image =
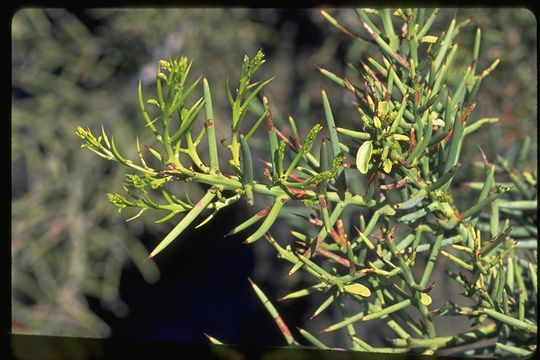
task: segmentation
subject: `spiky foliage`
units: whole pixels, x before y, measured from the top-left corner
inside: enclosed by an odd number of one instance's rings
[[[264,237],[277,252],[278,256],[291,264],[290,275],[301,272],[311,278],[311,286],[283,296],[282,301],[324,293],[326,298],[314,312],[313,318],[332,307],[338,307],[343,319],[322,329],[322,333],[342,331],[348,335],[353,350],[379,352],[416,352],[430,354],[440,350],[496,338],[496,345],[471,351],[523,354],[532,352],[537,332],[535,305],[537,300],[536,259],[529,254],[537,247],[529,241],[521,242],[514,230],[535,238],[533,210],[536,206],[535,176],[531,171],[518,174],[502,159],[497,166],[486,162],[484,180],[476,185],[481,191],[473,203],[460,208],[454,199],[462,188],[454,183],[454,175],[468,171],[461,167],[460,156],[465,137],[498,119],[475,119],[476,96],[483,80],[497,67],[498,59],[484,69],[477,68],[482,33],[477,31],[473,48],[469,50],[469,63],[455,85],[446,77],[454,67],[459,35],[470,21],[451,20],[443,34],[430,31],[439,11],[400,9],[394,11],[357,9],[360,30],[349,29],[324,10],[320,14],[344,34],[373,43],[380,51],[377,56],[364,58],[357,68],[361,80],[354,82],[319,66],[320,72],[353,95],[357,120],[353,128],[337,127],[329,97],[323,88],[321,96],[326,122],[313,126],[302,141],[291,116],[289,137],[275,125],[268,96],[260,95],[268,81],[253,81],[257,68],[265,61],[262,52],[244,59],[237,89],[226,88],[232,110],[231,135],[222,142],[231,153],[226,167],[219,164],[209,82],[204,78],[201,98],[188,102],[189,94],[196,92],[200,79],[188,83],[190,64],[186,59],[163,61],[156,77],[156,98],[145,101],[157,109],[148,111],[139,90],[139,104],[148,127],[155,135],[160,150],[152,147],[153,165],[140,153],[140,166],[122,156],[106,132],[96,138],[90,130],[78,129],[83,145],[99,155],[138,172],[127,176],[124,186],[130,199],[114,194],[108,197],[119,210],[129,207],[165,211],[164,221],[184,213],[178,224],[149,255],[154,258],[196,221],[206,224],[221,209],[242,199],[259,211],[231,230],[232,235],[256,226],[244,242],[250,244]],[[269,233],[277,218],[294,204],[302,204],[309,214],[309,224],[281,244]],[[451,266],[447,276],[463,288],[467,302],[434,301],[430,293],[440,285],[431,281],[435,267],[446,260]],[[354,327],[378,318],[394,333],[387,348],[374,347],[359,337]],[[265,121],[268,155],[263,174],[255,174],[250,148],[255,130]],[[448,336],[439,335],[434,318],[465,315],[473,320],[474,329]],[[196,202],[181,198],[168,188],[170,183],[193,181],[206,185],[206,194]],[[295,347],[299,343],[262,289],[252,282],[253,288],[278,325],[288,344]],[[330,347],[302,328],[297,331],[309,344],[322,348]],[[505,170],[513,183],[498,183],[494,175],[499,170]],[[207,164],[200,158],[198,147],[207,145],[209,156]],[[511,199],[516,188],[525,200]],[[353,184],[363,182],[365,188],[359,192]],[[513,216],[500,224],[501,213]],[[249,108],[255,109],[257,116],[247,116]],[[202,127],[196,123],[204,109]],[[257,106],[257,96],[262,97],[262,106]],[[264,198],[271,200],[267,207]]]

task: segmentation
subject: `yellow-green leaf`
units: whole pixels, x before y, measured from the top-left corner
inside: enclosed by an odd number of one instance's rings
[[[383,169],[386,173],[390,173],[390,172],[392,168],[392,163],[390,159],[385,159],[383,165]]]
[[[393,16],[394,15],[401,18],[406,18],[406,15],[402,9],[397,9],[397,10],[393,12]]]
[[[427,306],[431,304],[432,303],[432,299],[429,295],[425,293],[421,293],[421,300],[422,304],[426,305]]]
[[[151,147],[147,147],[147,148],[151,154],[155,157],[160,161],[162,161],[162,157],[160,153],[152,148]]]
[[[480,274],[477,281],[476,282],[475,286],[480,289],[480,288],[484,288],[484,283],[483,276],[484,275]]]
[[[368,288],[361,284],[357,283],[352,283],[354,284],[349,284],[344,286],[344,290],[349,293],[362,296],[364,297],[368,297],[371,295],[371,291]]]
[[[390,103],[387,101],[380,101],[378,104],[378,115],[381,117],[385,117],[390,109]]]
[[[357,153],[356,158],[356,163],[357,169],[361,172],[359,173],[366,174],[368,171],[368,165],[372,155],[373,148],[372,141],[365,141],[360,147]]]
[[[394,140],[401,141],[409,141],[409,137],[407,135],[401,134],[394,134],[393,136]]]
[[[536,184],[536,180],[535,182],[533,175],[529,172],[525,171],[522,173],[525,179],[529,184],[534,185]]]
[[[376,115],[373,119],[374,123],[374,126],[378,129],[380,129],[382,125],[381,122],[380,118],[377,116]]]
[[[435,36],[428,36],[430,35],[422,37],[421,42],[424,43],[435,43],[437,41],[437,37]]]
[[[157,100],[155,99],[149,99],[148,98],[147,103],[155,106],[159,108],[160,106]]]

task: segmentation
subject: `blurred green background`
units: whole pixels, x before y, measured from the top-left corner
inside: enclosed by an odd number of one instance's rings
[[[224,89],[227,76],[235,83],[244,54],[254,55],[262,47],[268,59],[257,78],[264,79],[277,75],[266,89],[277,124],[287,130],[286,115],[293,115],[303,135],[314,123],[323,121],[320,93],[321,84],[327,90],[337,123],[353,125],[356,120],[349,95],[320,75],[313,64],[356,78],[347,63],[358,64],[358,57],[374,51],[374,47],[347,37],[325,22],[318,10],[252,9],[212,9],[96,9],[69,11],[62,9],[22,9],[12,19],[12,301],[12,325],[13,333],[101,337],[118,336],[204,342],[203,331],[233,343],[283,344],[283,340],[246,284],[249,275],[265,288],[270,298],[277,298],[294,286],[295,280],[283,281],[285,266],[275,260],[274,251],[260,241],[250,248],[241,244],[241,238],[221,239],[246,209],[238,206],[217,218],[214,226],[190,233],[155,262],[143,262],[149,252],[174,224],[154,225],[155,215],[147,214],[127,224],[128,214],[118,214],[105,197],[107,191],[120,191],[125,171],[81,149],[75,130],[78,125],[98,131],[101,125],[115,134],[122,152],[135,157],[134,137],[138,136],[142,144],[151,142],[151,133],[145,127],[136,102],[137,84],[140,78],[147,96],[152,96],[157,60],[184,55],[194,60],[193,75],[206,74],[213,89],[214,108],[219,138],[227,137],[230,115]],[[448,78],[457,82],[470,59],[476,26],[482,27],[481,70],[500,57],[502,63],[482,84],[478,104],[471,118],[500,117],[500,122],[474,134],[463,147],[466,162],[479,159],[478,143],[491,160],[497,154],[514,157],[519,139],[530,134],[537,154],[537,55],[536,18],[526,9],[443,9],[431,32],[445,31],[453,15],[472,20],[459,39],[458,72]],[[284,317],[294,326],[305,323],[312,305],[300,301],[294,305],[283,304]],[[355,14],[351,9],[328,10],[357,33],[363,33]],[[289,226],[275,226],[274,236],[287,241]],[[196,184],[185,188],[196,199],[203,191]],[[328,334],[328,342],[342,347],[338,335]],[[321,329],[315,321],[306,329]]]

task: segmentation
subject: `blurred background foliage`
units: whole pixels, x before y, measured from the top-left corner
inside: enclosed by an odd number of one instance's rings
[[[13,332],[30,334],[167,339],[190,342],[205,342],[203,331],[231,343],[282,344],[281,336],[248,287],[247,276],[254,278],[273,299],[285,294],[298,280],[282,281],[287,270],[263,241],[251,246],[241,245],[241,238],[222,239],[235,222],[237,212],[247,211],[240,204],[215,219],[213,225],[191,232],[155,261],[143,262],[149,248],[153,248],[174,224],[155,225],[151,214],[127,223],[106,200],[105,192],[120,191],[125,169],[110,164],[81,149],[74,134],[77,124],[97,131],[101,125],[117,134],[120,150],[135,159],[135,137],[148,146],[152,135],[145,127],[136,102],[137,81],[141,78],[144,94],[151,94],[158,60],[184,55],[194,60],[192,74],[206,74],[212,87],[218,138],[227,138],[230,114],[224,90],[227,77],[236,82],[244,53],[252,56],[261,47],[268,57],[262,69],[259,79],[277,76],[266,89],[277,125],[287,134],[287,115],[293,115],[302,134],[324,119],[320,97],[321,83],[327,91],[337,123],[351,125],[358,120],[349,94],[323,78],[313,65],[318,65],[358,82],[359,76],[347,63],[358,65],[358,58],[374,52],[376,47],[345,36],[325,21],[318,10],[260,9],[158,9],[100,10],[24,9],[15,14],[12,23],[12,268]],[[472,19],[462,35],[456,61],[464,66],[448,80],[458,82],[472,50],[476,26],[482,27],[481,70],[499,57],[502,64],[482,83],[478,105],[470,118],[500,117],[499,123],[468,138],[463,157],[468,163],[480,159],[479,144],[492,162],[497,154],[513,159],[525,134],[537,138],[536,21],[532,12],[522,9],[442,9],[432,32],[445,31],[452,17]],[[301,301],[282,305],[280,310],[290,325],[319,330],[316,323],[329,321],[323,317],[303,327],[308,317]],[[328,11],[356,33],[364,34],[352,9],[335,9]],[[275,226],[271,233],[285,241],[292,226],[302,226],[303,220],[289,214],[286,226]],[[200,197],[203,190],[194,185],[185,189],[193,199]],[[530,167],[536,164],[537,144],[534,140]],[[328,341],[343,347],[336,335],[328,334]],[[372,341],[382,335],[373,330],[365,340]]]

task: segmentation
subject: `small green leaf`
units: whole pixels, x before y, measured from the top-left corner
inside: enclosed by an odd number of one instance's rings
[[[383,165],[383,169],[386,173],[390,173],[390,172],[392,169],[392,163],[390,159],[385,159]]]
[[[387,101],[380,101],[378,104],[378,115],[381,117],[385,117],[389,111],[390,109],[390,103]]]
[[[428,43],[432,44],[436,42],[438,38],[435,36],[425,36],[419,41],[423,43]]]
[[[160,105],[156,99],[148,99],[147,102],[148,104],[153,105],[159,108],[160,106]]]
[[[408,136],[407,135],[399,134],[394,134],[393,136],[394,140],[401,141],[408,141],[410,140]]]
[[[110,203],[114,205],[120,213],[124,208],[125,208],[129,206],[135,206],[133,205],[135,204],[128,200],[124,197],[119,194],[115,193],[107,193],[107,197]]]
[[[147,147],[147,148],[151,154],[155,157],[160,161],[162,161],[162,157],[160,153],[152,148],[151,147]]]
[[[380,118],[377,116],[376,115],[373,119],[375,128],[380,129],[381,129],[382,126]]]
[[[368,297],[371,295],[371,291],[365,286],[361,284],[357,283],[352,283],[354,284],[349,284],[344,286],[344,290],[349,293],[356,295],[359,295],[363,297]]]
[[[373,148],[372,141],[365,141],[360,147],[357,153],[356,158],[356,163],[357,169],[361,172],[359,173],[366,174],[368,171],[368,165],[372,155]]]

